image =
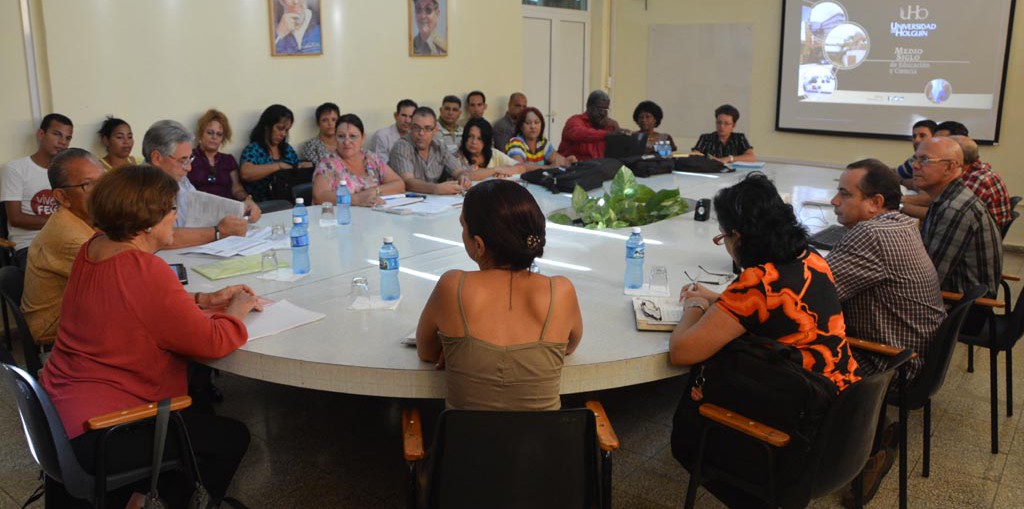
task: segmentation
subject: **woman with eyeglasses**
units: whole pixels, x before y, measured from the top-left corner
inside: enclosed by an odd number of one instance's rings
[[[731,163],[735,161],[750,162],[756,161],[756,157],[751,146],[743,133],[733,132],[740,117],[738,109],[731,105],[725,104],[715,109],[716,132],[702,134],[690,152],[695,155],[701,155],[725,163]]]
[[[98,133],[107,152],[100,160],[104,170],[108,171],[122,166],[139,164],[139,160],[130,154],[134,145],[133,133],[130,126],[125,120],[111,116],[107,116]]]
[[[196,146],[193,151],[192,169],[188,174],[189,180],[198,190],[227,198],[244,201],[248,195],[240,181],[238,164],[234,156],[219,151],[223,146],[231,140],[232,130],[225,114],[215,109],[209,109],[198,120],[196,126]]]
[[[730,342],[747,333],[778,341],[801,351],[804,369],[818,372],[833,381],[840,391],[860,378],[855,373],[857,365],[846,341],[842,310],[831,272],[824,258],[808,247],[806,231],[798,222],[791,206],[783,202],[772,182],[762,173],[753,173],[736,185],[719,191],[713,202],[721,232],[713,241],[717,245],[722,245],[743,273],[720,294],[697,283],[683,287],[679,298],[684,304],[684,316],[672,334],[669,346],[670,361],[677,365],[693,365],[708,359]]]
[[[316,204],[336,201],[336,192],[343,178],[352,194],[352,205],[370,207],[384,202],[383,196],[405,193],[405,183],[378,154],[364,150],[362,146],[365,139],[363,123],[359,117],[353,114],[346,114],[339,117],[336,128],[337,150],[321,160],[313,174],[313,200]]]
[[[92,472],[102,430],[87,431],[85,421],[100,415],[187,394],[187,368],[190,358],[220,359],[246,343],[248,330],[242,320],[249,312],[262,310],[257,298],[246,285],[229,286],[218,291],[189,293],[180,283],[175,273],[155,253],[173,243],[179,186],[173,177],[153,166],[126,166],[101,176],[89,197],[88,210],[99,233],[85,243],[76,257],[65,289],[57,340],[40,379],[58,413],[81,467]],[[249,432],[243,423],[223,417],[186,410],[180,413],[189,431],[204,485],[215,499],[223,498],[248,445]],[[141,427],[112,435],[105,444],[107,473],[147,467],[151,464],[152,428]],[[167,498],[171,507],[183,507],[195,485],[186,478],[161,475],[160,495]],[[147,491],[149,480],[108,495],[109,507],[123,507],[133,491]],[[168,454],[176,454],[175,440],[170,432]],[[53,505],[67,508],[74,505],[65,500]],[[58,497],[47,488],[47,503]]]

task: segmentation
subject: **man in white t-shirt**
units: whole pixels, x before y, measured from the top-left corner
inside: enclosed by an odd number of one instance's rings
[[[68,147],[73,135],[73,125],[69,117],[52,112],[44,117],[36,134],[38,150],[30,156],[8,162],[0,170],[0,198],[6,211],[9,240],[15,243],[15,264],[24,269],[29,245],[45,224],[50,215],[56,211],[58,204],[52,192],[47,174],[47,169],[53,157]]]

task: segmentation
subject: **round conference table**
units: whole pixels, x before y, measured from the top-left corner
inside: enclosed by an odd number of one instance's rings
[[[246,377],[300,387],[362,395],[410,398],[444,398],[444,374],[430,363],[419,361],[414,347],[401,344],[415,329],[422,309],[440,275],[450,269],[477,270],[462,246],[458,209],[427,216],[391,214],[353,206],[351,225],[328,228],[318,226],[320,208],[310,207],[311,273],[295,282],[260,280],[255,274],[211,281],[190,269],[188,290],[206,292],[240,282],[251,286],[257,294],[275,301],[286,300],[300,307],[325,314],[326,318],[273,335],[252,340],[225,358],[209,362],[213,367]],[[548,223],[545,256],[537,261],[542,274],[567,276],[575,286],[583,314],[584,332],[579,348],[564,360],[561,394],[602,390],[659,380],[685,373],[687,368],[670,365],[667,357],[669,332],[637,331],[630,297],[623,294],[624,245],[630,229],[596,231]],[[711,238],[719,233],[717,221],[695,222],[692,207],[687,214],[642,227],[646,246],[645,273],[657,265],[668,267],[670,290],[674,296],[687,280],[682,272],[698,277],[701,265],[710,272],[731,273],[732,261],[723,247],[713,245]],[[831,207],[825,205],[834,193],[839,172],[832,169],[769,163],[763,169],[776,183],[784,197],[788,195],[802,221],[813,231],[835,221]],[[378,290],[377,253],[384,235],[392,235],[400,252],[402,300],[395,310],[356,311],[347,309],[352,278],[367,277],[372,294]],[[734,173],[710,175],[673,173],[637,180],[654,189],[677,188],[689,199],[707,198],[742,179],[750,171],[740,170]],[[545,214],[570,205],[570,194],[553,194],[537,185],[528,185]],[[178,250],[159,253],[166,261],[192,267],[219,260]],[[258,225],[290,224],[290,210],[263,215]],[[290,260],[290,251],[278,251],[279,259]],[[496,296],[495,306],[504,302]],[[591,196],[605,191],[594,189]]]

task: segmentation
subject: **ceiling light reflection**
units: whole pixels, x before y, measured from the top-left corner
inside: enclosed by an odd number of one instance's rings
[[[549,229],[559,230],[592,235],[622,240],[624,241],[628,239],[627,235],[618,234],[599,230],[593,230],[580,227],[557,224],[558,223],[547,222],[545,226]],[[663,245],[663,242],[645,237],[644,240],[646,244],[657,245]]]

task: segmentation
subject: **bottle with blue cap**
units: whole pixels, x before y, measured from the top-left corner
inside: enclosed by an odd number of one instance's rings
[[[633,227],[632,232],[626,243],[626,264],[624,280],[624,288],[627,290],[634,290],[642,288],[644,280],[644,274],[643,270],[645,251],[645,244],[641,234],[641,227]]]

